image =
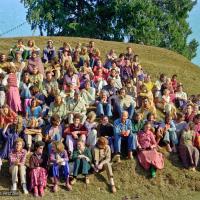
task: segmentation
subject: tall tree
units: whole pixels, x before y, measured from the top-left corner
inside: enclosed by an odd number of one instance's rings
[[[194,39],[188,42],[188,37],[192,32],[187,21],[188,15],[197,1],[191,0],[110,0],[29,0],[21,0],[21,1],[27,9],[27,21],[31,24],[33,29],[38,27],[42,35],[45,30],[48,35],[74,36],[95,38],[100,39],[122,41],[126,39],[130,42],[141,43],[167,48],[175,51],[191,59],[195,56],[198,45],[197,41]]]

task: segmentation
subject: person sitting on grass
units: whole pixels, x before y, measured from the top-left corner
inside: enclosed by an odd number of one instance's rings
[[[45,156],[43,152],[43,149],[45,145],[45,143],[41,141],[37,141],[39,142],[36,142],[34,148],[34,152],[31,156],[29,162],[30,174],[29,172],[30,180],[30,190],[33,190],[35,198],[36,196],[37,198],[39,194],[42,198],[44,195],[44,190],[47,184],[47,177],[46,164],[47,158],[46,160]]]
[[[195,135],[194,128],[194,123],[192,122],[188,122],[190,123],[186,126],[181,135],[179,148],[179,154],[182,161],[184,167],[193,171],[196,171],[196,168],[198,164],[199,158],[199,153],[198,149],[194,146]]]
[[[98,172],[104,169],[105,169],[110,182],[111,192],[114,193],[116,192],[116,188],[114,183],[113,174],[111,163],[111,150],[108,144],[108,140],[104,137],[100,137],[97,142],[97,143],[92,152],[93,153],[94,163],[94,168],[95,172]]]
[[[9,155],[9,166],[10,164],[9,170],[12,176],[12,191],[17,191],[18,176],[18,172],[19,172],[22,186],[24,194],[28,194],[28,192],[26,182],[26,168],[25,163],[27,151],[24,148],[23,150],[24,143],[22,139],[20,138],[18,138],[15,142],[15,146],[12,150]]]
[[[84,175],[85,179],[85,183],[88,184],[89,184],[89,176],[88,178],[89,171],[91,167],[92,157],[91,151],[85,146],[85,142],[81,139],[78,139],[77,144],[77,148],[73,153],[72,160],[74,161],[73,176],[73,180],[71,182],[72,185],[75,184],[77,176],[80,174]]]
[[[51,178],[53,185],[53,192],[57,192],[58,190],[58,181],[62,176],[65,180],[67,190],[72,190],[72,188],[69,181],[69,164],[68,162],[69,160],[67,152],[64,148],[64,146],[62,142],[58,141],[54,141],[52,144],[52,149],[49,158],[49,163],[50,167],[49,174]]]
[[[138,135],[138,158],[139,162],[145,170],[150,170],[152,178],[154,178],[156,175],[156,169],[163,169],[164,167],[164,160],[163,155],[156,150],[157,146],[157,145],[154,134],[151,131],[151,124],[148,122],[146,122],[144,126],[144,130],[139,132]]]
[[[117,162],[120,162],[121,146],[121,144],[122,140],[128,142],[127,149],[125,150],[128,150],[128,157],[129,159],[133,159],[133,153],[132,155],[133,147],[135,142],[135,138],[132,132],[132,123],[130,119],[128,119],[128,112],[123,110],[121,118],[118,119],[114,121],[114,142],[115,154],[116,154],[113,160]]]

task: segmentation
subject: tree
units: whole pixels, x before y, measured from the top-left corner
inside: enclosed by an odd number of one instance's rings
[[[45,30],[48,35],[72,36],[96,38],[98,39],[122,41],[127,40],[130,42],[139,43],[143,43],[147,45],[152,45],[167,48],[175,51],[191,59],[196,55],[196,51],[199,43],[194,39],[188,43],[187,38],[192,32],[187,21],[188,14],[196,3],[194,0],[115,0],[34,0],[21,0],[21,1],[27,9],[27,21],[32,25],[32,29],[39,28],[41,36]]]

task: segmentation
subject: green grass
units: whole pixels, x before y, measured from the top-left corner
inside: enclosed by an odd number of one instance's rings
[[[174,52],[161,48],[154,47],[129,43],[114,42],[98,40],[94,40],[96,44],[96,47],[100,49],[102,58],[104,61],[106,53],[112,48],[115,49],[118,54],[126,51],[126,46],[131,46],[136,54],[140,56],[142,66],[147,72],[151,74],[154,80],[158,78],[160,73],[164,73],[171,77],[174,73],[178,75],[178,80],[182,82],[185,86],[185,90],[190,94],[195,94],[200,93],[200,82],[199,80],[200,68],[193,64],[186,58]],[[26,38],[25,36],[24,41],[26,45],[29,38],[31,38],[35,40],[37,46],[38,46],[42,49],[45,47],[47,40],[51,38],[54,42],[57,49],[61,46],[64,41],[70,43],[72,47],[75,47],[76,43],[80,41],[83,44],[87,44],[91,40],[86,38],[62,37],[32,37]],[[7,53],[10,48],[15,44],[19,38],[5,38],[0,40],[0,52]]]
[[[136,159],[132,161],[123,160],[122,163],[117,164],[113,164],[114,176],[117,188],[117,193],[112,195],[109,191],[107,179],[105,172],[101,175],[91,175],[90,181],[91,183],[87,188],[84,183],[80,181],[73,187],[73,191],[67,192],[61,183],[62,187],[58,193],[51,193],[49,187],[46,189],[46,196],[42,199],[58,199],[91,200],[93,199],[98,200],[120,200],[127,195],[131,199],[148,200],[183,199],[187,200],[200,198],[200,175],[199,171],[193,172],[183,169],[180,161],[177,155],[172,155],[170,156],[166,154],[165,163],[165,168],[162,170],[157,172],[157,176],[154,180],[149,178],[150,174],[142,169],[139,165]],[[200,69],[195,65],[181,55],[165,49],[135,44],[127,44],[116,42],[111,42],[98,40],[94,40],[101,53],[103,61],[106,54],[111,48],[115,49],[117,53],[125,52],[127,45],[131,46],[140,57],[142,65],[146,71],[150,73],[155,81],[158,78],[160,73],[164,73],[169,76],[176,73],[178,76],[178,80],[182,82],[186,91],[190,94],[196,94],[200,93],[200,80],[199,82]],[[90,39],[63,37],[51,37],[54,41],[54,43],[57,48],[61,46],[64,41],[68,42],[74,47],[77,41],[87,44]],[[5,190],[9,188],[11,184],[11,179],[8,173],[8,168],[5,164],[0,175],[0,190]],[[4,39],[0,39],[0,52],[7,53],[9,48],[16,43],[18,38],[6,38]],[[49,37],[33,37],[39,47],[43,49]],[[21,194],[20,197],[3,197],[0,199],[34,199],[31,195],[26,196]],[[29,38],[24,38],[25,44]]]

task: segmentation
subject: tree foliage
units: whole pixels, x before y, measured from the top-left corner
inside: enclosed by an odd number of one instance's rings
[[[191,59],[196,56],[196,51],[199,43],[194,39],[188,43],[188,37],[192,32],[187,21],[188,15],[196,3],[196,0],[114,0],[21,0],[21,1],[27,9],[27,20],[32,25],[32,29],[39,28],[41,34],[42,36],[44,31],[49,35],[69,36],[88,37],[100,39],[122,41],[126,40],[130,42],[139,43],[167,48],[175,51]]]

